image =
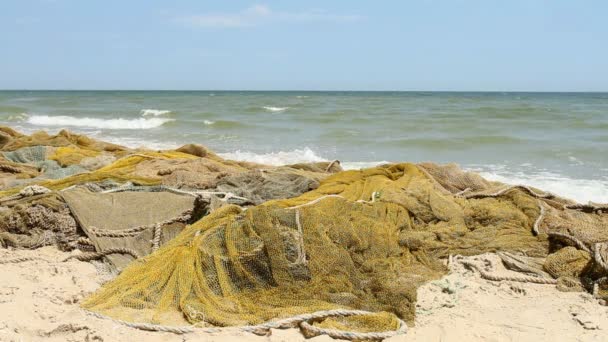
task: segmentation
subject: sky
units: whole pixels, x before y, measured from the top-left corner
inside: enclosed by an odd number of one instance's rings
[[[401,90],[456,91],[608,91],[608,1],[566,0],[471,0],[365,1],[349,0],[317,1],[188,1],[120,0],[91,1],[73,0],[2,0],[0,4],[0,89],[127,89],[224,90]]]

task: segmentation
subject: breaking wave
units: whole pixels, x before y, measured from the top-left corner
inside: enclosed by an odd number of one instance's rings
[[[604,203],[608,203],[608,179],[589,179],[573,178],[563,175],[550,172],[505,172],[498,170],[480,170],[475,170],[482,176],[489,180],[502,182],[508,184],[518,185],[519,184],[532,186],[544,191],[548,191],[559,196],[571,199],[581,203],[586,203],[590,201]]]
[[[277,166],[297,163],[318,162],[326,161],[328,160],[319,156],[309,148],[307,147],[301,149],[297,149],[290,151],[285,151],[273,152],[262,154],[238,150],[234,152],[224,153],[219,154],[222,158],[240,161],[245,161]]]
[[[159,116],[166,115],[171,113],[171,111],[167,110],[147,109],[142,109],[140,112],[141,116],[145,117],[148,116]]]
[[[26,122],[30,124],[39,126],[86,127],[104,129],[114,129],[118,130],[123,129],[150,129],[162,126],[164,124],[176,120],[168,118],[156,118],[158,117],[148,118],[124,119],[125,118],[107,119],[93,118],[85,117],[81,118],[69,116],[32,115],[27,117]]]

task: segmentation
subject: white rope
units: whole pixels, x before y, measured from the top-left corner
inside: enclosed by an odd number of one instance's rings
[[[339,198],[346,199],[343,197],[344,196],[332,194],[334,195],[326,195],[318,198],[309,202],[299,205],[291,207],[285,208],[286,209],[296,209],[308,206],[313,205],[325,199],[330,198]]]
[[[309,322],[325,319],[331,317],[345,317],[359,315],[370,315],[375,313],[361,310],[356,310],[336,309],[304,314],[274,321],[267,322],[259,325],[222,328],[209,327],[205,328],[190,326],[169,326],[146,323],[134,323],[112,318],[99,313],[84,310],[85,313],[94,317],[108,320],[132,328],[149,331],[153,331],[166,332],[178,334],[183,334],[195,332],[208,333],[215,333],[227,331],[242,331],[262,335],[267,335],[271,329],[282,329],[300,327],[304,333],[310,336],[314,336],[322,334],[326,334],[334,338],[353,340],[380,340],[394,336],[407,333],[407,326],[405,322],[397,318],[399,326],[397,330],[384,332],[373,332],[363,333],[348,331],[342,331],[331,329],[325,329],[313,326]]]

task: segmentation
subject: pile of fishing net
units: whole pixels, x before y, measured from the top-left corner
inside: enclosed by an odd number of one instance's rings
[[[560,285],[564,289],[594,289],[598,297],[608,297],[606,258],[606,242],[608,238],[608,218],[605,207],[596,204],[578,205],[568,200],[524,186],[511,186],[487,181],[475,174],[463,172],[453,165],[425,164],[394,164],[356,171],[341,172],[322,180],[318,188],[294,198],[270,201],[247,209],[234,205],[224,206],[189,226],[158,251],[127,267],[120,276],[90,297],[83,305],[88,310],[123,321],[168,325],[193,324],[200,327],[215,326],[248,326],[300,314],[333,309],[354,309],[375,312],[371,315],[327,319],[315,327],[364,332],[398,329],[400,318],[410,323],[414,319],[417,286],[446,274],[446,261],[452,255],[471,255],[504,251],[506,256],[522,257],[525,275],[519,280]]]
[[[94,140],[65,131],[53,136],[42,132],[27,136],[0,126],[0,245],[30,249],[53,243],[66,250],[79,248],[85,251],[80,260],[103,257],[121,274],[85,301],[82,306],[95,314],[143,329],[184,332],[194,327],[245,327],[247,331],[294,324],[313,332],[323,331],[335,337],[355,339],[387,337],[379,331],[405,331],[403,321],[413,322],[417,287],[447,273],[449,260],[458,261],[458,255],[474,255],[496,251],[507,267],[522,273],[521,277],[501,278],[478,265],[468,264],[488,279],[554,284],[563,291],[589,291],[599,298],[608,299],[608,206],[595,203],[579,204],[536,189],[491,182],[451,164],[389,164],[362,170],[343,172],[338,162],[300,164],[277,167],[226,160],[197,144],[166,151],[134,150]]]

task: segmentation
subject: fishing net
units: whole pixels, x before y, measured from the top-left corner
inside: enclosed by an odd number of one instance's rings
[[[72,133],[66,130],[61,130],[57,135],[50,135],[43,131],[36,132],[31,135],[23,135],[15,131],[8,127],[0,126],[0,130],[3,138],[0,145],[1,151],[14,151],[26,147],[42,146],[63,147],[72,147],[81,150],[85,150],[97,152],[102,151],[110,152],[119,155],[123,155],[129,151],[127,148],[121,146],[92,139],[86,136]],[[86,152],[78,151],[79,154],[84,154]]]
[[[98,252],[103,252],[111,248],[120,248],[131,251],[131,253],[117,253],[106,256],[114,267],[119,270],[123,268],[138,256],[145,256],[177,235],[191,218],[193,213],[195,197],[165,192],[135,192],[95,193],[83,187],[79,187],[62,192],[62,196],[82,229]]]
[[[563,291],[587,289],[600,298],[608,299],[608,206],[594,203],[580,204],[535,189],[492,182],[450,164],[390,164],[363,170],[343,172],[337,161],[276,167],[225,160],[200,145],[186,145],[171,151],[131,150],[64,131],[54,136],[41,132],[26,136],[0,126],[0,168],[3,184],[21,185],[0,192],[0,244],[31,249],[46,244],[74,246],[79,224],[97,253],[119,250],[123,252],[105,255],[116,268],[124,269],[120,276],[86,300],[83,306],[91,311],[125,321],[175,325],[188,323],[200,326],[242,326],[314,311],[344,308],[371,311],[378,314],[347,318],[331,318],[314,326],[361,331],[394,330],[400,325],[398,318],[413,322],[417,286],[444,275],[451,255],[474,255],[496,251],[506,266],[527,275],[516,280],[555,284]],[[197,191],[207,195],[195,198]],[[23,182],[34,184],[23,189]]]
[[[166,245],[140,262],[131,264],[120,276],[86,300],[83,306],[92,311],[130,322],[147,322],[161,324],[184,324],[227,326],[254,324],[277,318],[332,308],[359,309],[384,313],[380,315],[325,321],[322,325],[364,331],[395,328],[395,316],[412,322],[414,316],[417,286],[444,275],[447,269],[443,260],[451,254],[474,255],[488,252],[509,251],[538,259],[551,253],[551,232],[567,234],[566,227],[552,225],[551,218],[556,217],[575,225],[583,221],[595,227],[588,241],[608,240],[605,215],[578,212],[563,214],[572,202],[525,187],[507,187],[454,168],[435,165],[394,164],[358,171],[341,172],[322,180],[318,188],[295,198],[272,201],[244,210],[237,206],[224,206],[190,226]],[[572,270],[581,268],[579,263],[566,260],[557,263],[570,271],[554,275],[582,275]]]
[[[69,209],[58,193],[49,192],[2,202],[0,209],[0,246],[22,248],[36,248],[48,245],[55,245],[64,250],[69,250],[78,238],[77,231],[77,225]]]

